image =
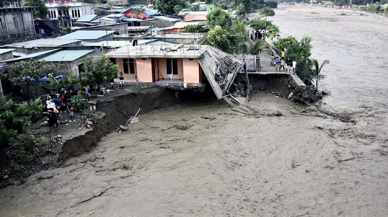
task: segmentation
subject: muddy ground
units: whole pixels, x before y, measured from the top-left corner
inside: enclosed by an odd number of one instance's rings
[[[140,115],[140,121],[129,132],[108,134],[94,150],[79,157],[69,159],[62,167],[38,173],[30,177],[26,183],[7,187],[0,190],[0,216],[386,216],[388,212],[388,178],[387,93],[387,79],[384,61],[388,59],[383,38],[388,38],[387,18],[368,16],[346,16],[335,15],[339,11],[335,9],[296,6],[287,8],[280,6],[274,19],[284,34],[295,32],[298,38],[307,33],[313,34],[313,54],[315,58],[332,60],[324,72],[327,76],[322,86],[332,92],[320,105],[307,107],[298,105],[286,99],[269,94],[256,94],[246,106],[230,108],[223,101],[215,101],[184,105],[175,109]],[[364,31],[369,24],[368,35],[356,34]],[[379,51],[377,59],[369,56]],[[345,59],[341,54],[350,56]]]

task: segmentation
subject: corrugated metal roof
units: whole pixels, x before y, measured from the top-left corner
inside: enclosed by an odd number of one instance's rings
[[[81,16],[77,21],[78,22],[89,22],[93,20],[97,15],[83,15],[85,16]]]
[[[155,16],[156,19],[166,20],[167,21],[174,22],[178,22],[181,20],[177,18],[173,18],[164,16]]]
[[[91,43],[86,44],[83,46],[93,46],[100,47],[98,46],[109,47],[115,47],[132,46],[132,41],[101,41],[103,42]],[[146,39],[144,40],[137,40],[138,44],[138,45],[143,44],[148,44],[158,40],[154,39]]]
[[[64,39],[71,39],[88,40],[98,39],[106,35],[109,35],[114,33],[114,31],[95,30],[95,31],[90,30],[90,31],[83,30],[79,30],[75,32],[63,36],[59,38]]]
[[[13,51],[15,49],[0,49],[0,54],[2,54]]]
[[[47,54],[54,52],[58,50],[61,50],[59,49],[55,49],[51,50],[39,52],[34,53],[20,57],[6,60],[1,61],[3,62],[12,62],[25,60],[34,58]]]
[[[53,54],[40,59],[39,60],[39,61],[56,62],[70,62],[78,59],[94,51],[95,50],[63,50]]]

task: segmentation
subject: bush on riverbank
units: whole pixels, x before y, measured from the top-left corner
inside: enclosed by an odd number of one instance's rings
[[[15,138],[21,133],[28,131],[31,125],[39,120],[43,117],[42,112],[44,107],[40,99],[35,99],[37,100],[24,102],[20,104],[16,104],[11,100],[0,102],[0,148],[3,148],[9,145],[10,139]]]

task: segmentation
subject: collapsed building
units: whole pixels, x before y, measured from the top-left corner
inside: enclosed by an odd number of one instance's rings
[[[246,103],[250,90],[248,76],[245,69],[244,61],[240,61],[231,55],[208,45],[172,45],[162,46],[142,45],[135,47],[126,46],[110,52],[108,54],[113,62],[117,64],[124,76],[124,82],[131,84],[136,84],[140,83],[149,85],[181,90],[190,89],[203,90],[208,83],[215,95],[219,99],[223,99],[233,106]]]

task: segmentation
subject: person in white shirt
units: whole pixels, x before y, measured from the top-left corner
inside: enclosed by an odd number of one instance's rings
[[[294,74],[296,71],[296,66],[297,62],[295,60],[292,62],[293,72]]]

